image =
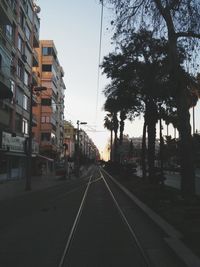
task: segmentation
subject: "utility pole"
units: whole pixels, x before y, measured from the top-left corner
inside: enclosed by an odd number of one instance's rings
[[[160,126],[159,124],[160,132],[160,178],[161,184],[164,184],[164,179],[163,164],[163,142],[162,129],[162,125],[161,110],[161,103],[159,106],[159,122]]]
[[[25,189],[26,191],[30,191],[31,189],[31,183],[32,165],[32,123],[33,115],[32,110],[33,104],[32,106],[33,98],[33,88],[35,92],[39,92],[47,90],[47,88],[46,87],[38,86],[31,85],[30,90],[30,102],[29,119],[29,127],[28,131],[29,135],[28,139],[28,143],[27,164],[26,182]]]

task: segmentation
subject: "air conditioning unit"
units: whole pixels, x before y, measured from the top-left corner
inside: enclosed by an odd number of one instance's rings
[[[27,61],[27,57],[24,53],[22,56],[22,60],[26,63]]]

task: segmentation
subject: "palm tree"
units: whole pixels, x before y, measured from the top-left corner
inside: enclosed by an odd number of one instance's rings
[[[105,116],[104,121],[104,127],[109,130],[110,130],[110,160],[113,161],[113,152],[112,154],[113,150],[112,152],[113,148],[113,122],[112,115],[113,114],[109,113]]]
[[[118,110],[118,104],[115,98],[107,98],[105,103],[104,106],[105,111],[109,112],[111,115],[112,119],[112,123],[114,134],[114,149],[113,156],[112,158],[115,163],[117,160],[117,145],[118,135],[117,137],[118,129],[118,116],[117,118]]]

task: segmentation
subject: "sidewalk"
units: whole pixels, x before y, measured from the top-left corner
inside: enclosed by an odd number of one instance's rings
[[[68,180],[61,179],[61,177],[60,176],[50,175],[45,175],[41,176],[33,176],[31,180],[31,189],[30,191],[26,191],[25,189],[26,179],[14,180],[5,181],[0,183],[0,200],[4,200],[5,199],[14,197],[36,191],[40,190],[57,185],[62,184],[60,183],[64,183]]]
[[[74,174],[73,172],[69,177],[65,179],[61,176],[57,176],[52,174],[46,175],[37,176],[33,176],[31,180],[31,188],[30,192],[25,190],[26,181],[25,179],[15,180],[9,180],[0,182],[0,201],[6,199],[15,197],[21,195],[28,194],[31,192],[39,191],[40,190],[58,185],[77,179]],[[80,178],[85,176],[89,173],[91,168],[82,167],[80,168],[81,172]]]

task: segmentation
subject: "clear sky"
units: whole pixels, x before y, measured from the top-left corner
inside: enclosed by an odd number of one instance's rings
[[[37,3],[41,8],[39,16],[41,18],[40,35],[40,39],[53,39],[55,43],[58,53],[58,58],[65,72],[64,80],[66,85],[65,104],[65,119],[72,121],[75,127],[77,120],[86,121],[89,125],[83,127],[87,132],[97,146],[102,150],[109,137],[109,133],[103,126],[103,119],[105,114],[102,110],[104,99],[102,90],[108,82],[100,74],[98,95],[97,116],[96,115],[98,65],[101,7],[98,0],[78,0],[74,1],[62,0],[57,1],[53,0],[38,0]],[[112,50],[111,39],[112,34],[110,30],[105,30],[108,27],[109,15],[105,9],[102,42],[102,57]],[[96,133],[89,131],[96,128]]]
[[[98,0],[47,0],[36,0],[37,4],[42,8],[39,17],[41,18],[40,39],[47,39],[54,40],[58,53],[58,58],[65,72],[64,80],[66,85],[65,104],[65,120],[71,120],[76,128],[76,121],[86,121],[89,125],[83,127],[99,148],[100,152],[104,149],[109,137],[109,132],[103,126],[103,121],[105,114],[102,110],[103,104],[105,100],[103,96],[102,91],[105,86],[108,82],[104,76],[100,75],[98,96],[97,115],[96,117],[97,89],[98,59],[99,55],[99,41],[100,29],[101,7]],[[111,44],[112,34],[109,23],[112,19],[112,11],[104,9],[102,44],[102,58],[115,48]],[[142,119],[138,119],[136,122],[128,123],[125,129],[125,133],[135,137],[142,135]],[[196,113],[196,128],[200,131],[200,108],[198,107]],[[96,128],[96,133],[89,131]],[[166,134],[166,130],[164,127],[164,134]],[[173,132],[171,126],[171,134]]]

